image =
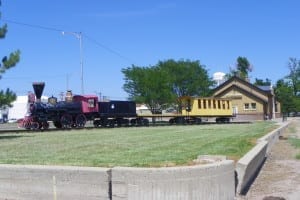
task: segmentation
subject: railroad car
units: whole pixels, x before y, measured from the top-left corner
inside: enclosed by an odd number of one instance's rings
[[[98,118],[94,119],[94,123],[93,121],[95,127],[107,127],[105,126],[113,127],[116,125],[120,127],[121,126],[126,125],[124,126],[129,126],[130,122],[130,118],[134,119],[137,117],[136,110],[136,103],[132,101],[110,101],[106,102],[98,102],[99,108]]]
[[[180,107],[181,111],[181,115],[172,118],[168,121],[172,124],[175,123],[192,123],[198,124],[202,122],[202,118],[215,118],[216,122],[229,122],[233,115],[231,100],[229,99],[220,98],[206,97],[197,97],[185,96],[178,99],[181,103]]]

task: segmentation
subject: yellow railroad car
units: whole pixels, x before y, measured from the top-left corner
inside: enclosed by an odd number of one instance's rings
[[[234,117],[233,113],[232,102],[230,99],[221,98],[207,97],[200,97],[184,96],[179,98],[180,104],[179,113],[161,114],[138,114],[139,119],[146,118],[162,118],[169,119],[169,124],[200,124],[204,118],[215,118],[216,122],[221,123],[225,123],[230,122],[231,117]]]
[[[233,117],[233,114],[232,103],[230,99],[221,98],[205,97],[197,97],[185,96],[180,98],[181,106],[181,113],[183,116],[187,116],[193,119],[193,118],[210,117],[215,117],[217,122],[229,122],[231,117]]]

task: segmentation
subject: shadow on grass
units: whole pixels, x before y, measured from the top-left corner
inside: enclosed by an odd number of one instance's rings
[[[34,136],[30,136],[18,135],[0,135],[0,140],[11,139],[13,139],[25,137],[32,137]]]

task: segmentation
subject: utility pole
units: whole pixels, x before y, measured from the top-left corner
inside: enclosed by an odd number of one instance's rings
[[[63,35],[68,34],[70,34],[74,36],[78,39],[79,39],[80,55],[80,61],[81,77],[81,94],[84,94],[84,83],[83,68],[83,60],[82,45],[82,33],[80,32],[67,32],[63,31],[62,33]]]

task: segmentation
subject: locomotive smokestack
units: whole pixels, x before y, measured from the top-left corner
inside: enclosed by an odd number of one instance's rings
[[[33,85],[34,92],[36,96],[36,101],[39,102],[41,101],[41,98],[45,84],[44,82],[34,82]]]

